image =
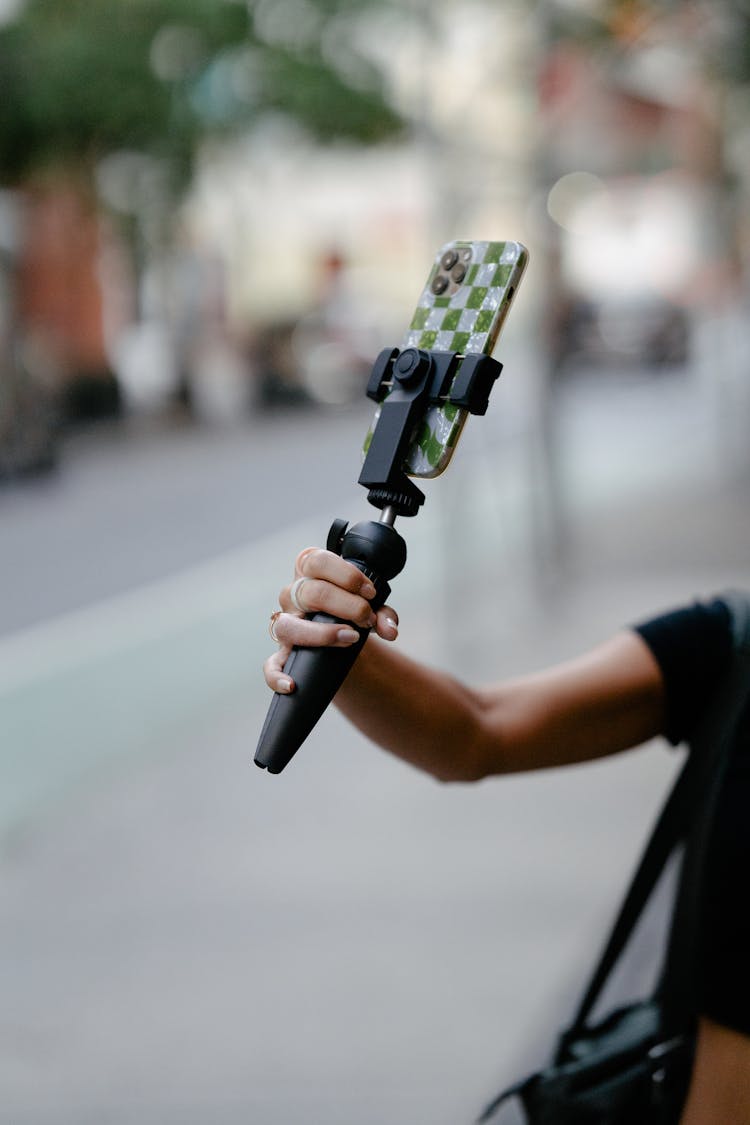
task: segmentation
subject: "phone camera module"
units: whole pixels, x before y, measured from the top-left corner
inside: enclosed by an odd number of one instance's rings
[[[430,290],[434,296],[442,296],[446,294],[450,297],[454,296],[464,283],[472,258],[472,248],[468,246],[446,248],[440,258],[439,265],[436,273],[430,284]]]

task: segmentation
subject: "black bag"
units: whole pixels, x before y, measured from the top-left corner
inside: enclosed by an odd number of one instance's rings
[[[478,1122],[495,1121],[500,1107],[513,1098],[519,1099],[529,1125],[677,1125],[691,1072],[696,1024],[689,1003],[688,959],[681,955],[670,958],[670,940],[661,979],[653,997],[619,1008],[592,1026],[589,1017],[644,908],[669,857],[682,840],[693,801],[697,800],[695,760],[691,755],[679,776],[646,848],[607,943],[571,1026],[561,1035],[551,1065],[507,1089],[486,1108]],[[691,853],[686,848],[673,912],[672,931],[679,915],[684,925]],[[695,926],[682,933],[682,950],[689,935],[691,947]]]
[[[696,1035],[695,958],[698,937],[703,866],[716,803],[738,716],[746,699],[750,656],[746,650],[735,654],[735,662],[692,743],[688,757],[666,801],[634,875],[606,945],[570,1027],[560,1037],[551,1064],[505,1090],[486,1107],[476,1124],[498,1121],[502,1107],[514,1098],[521,1103],[527,1125],[678,1125],[691,1074]],[[591,1014],[643,911],[670,856],[680,849],[681,861],[661,974],[653,995],[613,1011],[602,1020],[590,1025]],[[747,618],[745,602],[740,612]]]
[[[514,1097],[519,1098],[529,1125],[664,1125],[677,1125],[689,1083],[694,1049],[694,1032],[692,1026],[673,1036],[664,1028],[661,1004],[653,999],[619,1008],[597,1025],[574,1036],[564,1035],[552,1065],[507,1090],[486,1109],[478,1121],[487,1122],[494,1119],[502,1104]]]

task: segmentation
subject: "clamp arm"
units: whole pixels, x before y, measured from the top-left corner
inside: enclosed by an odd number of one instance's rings
[[[415,515],[425,497],[404,471],[403,464],[416,428],[428,406],[449,404],[474,414],[486,414],[490,392],[503,367],[488,355],[430,351],[409,347],[400,352],[398,348],[384,349],[376,359],[367,386],[367,396],[381,404],[381,411],[370,442],[358,482],[369,489],[368,501],[378,508],[392,507],[401,516]]]

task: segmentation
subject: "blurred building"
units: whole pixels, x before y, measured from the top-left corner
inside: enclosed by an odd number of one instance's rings
[[[83,416],[117,412],[118,390],[112,375],[105,342],[105,297],[102,272],[105,244],[104,222],[97,204],[71,185],[56,184],[49,187],[29,189],[25,194],[21,213],[23,230],[18,261],[18,315],[22,323],[26,349],[50,370],[53,379],[68,390],[66,405],[69,412]]]
[[[621,15],[607,26],[603,7],[599,37],[551,34],[540,66],[539,95],[542,138],[539,150],[540,220],[545,227],[551,285],[550,338],[555,369],[587,361],[625,360],[653,368],[687,362],[694,320],[721,303],[738,279],[737,231],[730,220],[726,158],[726,86],[711,57],[728,30],[719,13],[697,4],[621,6]]]

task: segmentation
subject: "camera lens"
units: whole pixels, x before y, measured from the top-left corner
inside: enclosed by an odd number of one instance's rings
[[[448,250],[443,255],[441,259],[441,266],[447,271],[451,270],[458,260],[458,253],[454,250]]]
[[[433,294],[438,295],[444,293],[448,286],[448,278],[443,274],[438,274],[433,280],[431,286],[431,290]]]
[[[467,271],[466,267],[463,263],[459,263],[451,270],[451,278],[455,283],[460,284],[464,280]]]

